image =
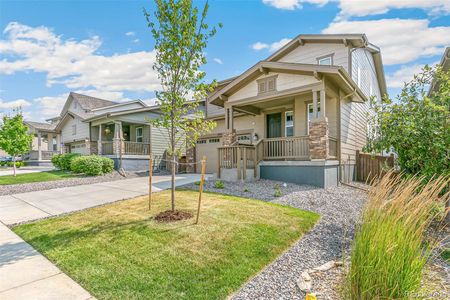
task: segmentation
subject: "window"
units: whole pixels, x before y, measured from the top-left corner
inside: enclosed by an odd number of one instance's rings
[[[73,126],[72,124],[72,135],[76,135],[77,133],[77,127],[75,123]]]
[[[213,139],[209,139],[209,143],[219,143],[220,141],[220,139],[218,138],[211,138]]]
[[[75,100],[73,103],[73,108],[76,109],[77,109],[77,103]]]
[[[137,127],[136,130],[136,142],[141,142],[142,144],[143,140],[143,128],[141,127]]]
[[[237,137],[238,141],[249,141],[251,139],[250,136],[251,135],[240,135]]]
[[[285,114],[285,135],[286,137],[293,136],[294,134],[294,118],[293,111],[286,111]]]
[[[307,129],[309,135],[309,124],[313,117],[313,103],[308,103],[307,108],[308,112],[307,113]],[[318,103],[318,117],[320,117],[320,100]]]
[[[276,91],[276,77],[278,76],[274,75],[276,76],[272,76],[264,78],[257,80],[258,88],[258,94],[269,92]]]
[[[206,140],[204,139],[200,140],[199,141],[198,139],[197,144],[206,144]]]
[[[333,65],[333,54],[331,54],[329,55],[317,58],[317,63],[320,65]]]

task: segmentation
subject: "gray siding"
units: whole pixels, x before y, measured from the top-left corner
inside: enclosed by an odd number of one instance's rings
[[[373,57],[369,50],[361,48],[352,50],[352,72],[351,76],[355,83],[359,84],[360,89],[362,90],[365,95],[369,98],[373,95],[380,100],[381,98],[381,94],[378,83]]]

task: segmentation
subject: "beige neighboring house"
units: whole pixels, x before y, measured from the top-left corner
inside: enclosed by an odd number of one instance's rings
[[[442,68],[443,71],[447,71],[450,70],[450,47],[447,47],[444,52],[443,56],[439,64]],[[437,91],[437,87],[435,82],[433,81],[428,92],[428,96],[431,92]]]
[[[52,156],[56,153],[79,153],[83,155],[97,154],[112,158],[118,168],[120,160],[125,170],[146,170],[148,166],[148,159],[151,151],[157,159],[157,167],[160,162],[159,158],[164,157],[167,144],[167,135],[164,131],[150,126],[147,120],[160,117],[160,112],[156,106],[148,106],[140,100],[127,101],[120,103],[71,92],[59,116],[48,120],[44,123],[26,121],[31,131],[36,136],[30,151],[25,157],[29,164],[44,165],[49,164]]]
[[[257,63],[238,76],[221,82],[215,92],[210,95],[206,102],[206,118],[217,121],[217,126],[211,134],[204,136],[197,142],[196,153],[197,159],[204,155],[208,158],[207,172],[216,173],[219,178],[227,180],[263,178],[326,187],[335,186],[343,176],[353,177],[356,151],[366,145],[368,121],[366,116],[370,111],[369,98],[374,97],[378,99],[387,92],[380,49],[369,42],[365,34],[320,35],[299,35],[266,59]]]

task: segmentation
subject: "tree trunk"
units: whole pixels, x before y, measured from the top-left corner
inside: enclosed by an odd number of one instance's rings
[[[16,177],[16,158],[14,155],[13,160],[13,176]]]

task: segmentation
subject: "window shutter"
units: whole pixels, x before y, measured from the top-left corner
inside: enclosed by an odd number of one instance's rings
[[[258,83],[258,91],[259,93],[263,93],[266,92],[266,82],[264,81],[262,81]]]
[[[276,79],[272,78],[268,80],[268,91],[274,91],[275,89],[275,80]]]

